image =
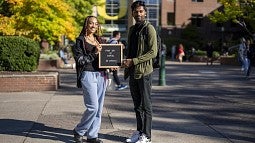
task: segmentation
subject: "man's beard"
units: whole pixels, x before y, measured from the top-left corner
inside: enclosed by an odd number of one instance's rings
[[[142,17],[136,17],[135,19],[137,23],[140,23],[144,21],[146,19]]]

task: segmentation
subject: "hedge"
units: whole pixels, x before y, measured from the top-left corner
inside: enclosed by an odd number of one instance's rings
[[[37,68],[39,61],[40,52],[40,48],[39,43],[27,38],[18,36],[0,36],[0,71],[35,71]]]

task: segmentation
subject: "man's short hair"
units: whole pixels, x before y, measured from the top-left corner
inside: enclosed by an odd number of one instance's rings
[[[119,33],[120,35],[120,31],[113,31],[113,37],[116,37]]]
[[[131,6],[132,11],[134,11],[137,7],[142,6],[143,6],[145,11],[147,11],[147,9],[144,1],[142,1],[138,0],[138,1],[133,2]]]

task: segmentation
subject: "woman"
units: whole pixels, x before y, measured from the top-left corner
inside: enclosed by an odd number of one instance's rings
[[[179,44],[178,51],[178,58],[179,62],[182,62],[183,60],[184,55],[185,57],[184,48],[182,44],[181,44]]]
[[[105,69],[100,69],[98,61],[98,55],[101,50],[100,42],[102,44],[102,40],[99,36],[100,26],[96,17],[92,16],[88,16],[84,22],[83,28],[79,36],[76,40],[76,45],[73,49],[74,57],[76,62],[77,80],[77,86],[83,90],[83,96],[85,105],[87,110],[83,114],[81,120],[73,130],[74,135],[74,139],[76,143],[83,143],[82,137],[86,134],[88,143],[104,143],[98,137],[98,133],[100,128],[101,122],[101,117],[106,88],[108,82]]]

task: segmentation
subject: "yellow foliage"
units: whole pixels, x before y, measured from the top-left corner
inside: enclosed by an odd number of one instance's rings
[[[8,3],[16,5],[19,5],[24,3],[24,0],[6,0]]]
[[[15,20],[11,17],[12,18],[2,16],[1,14],[0,17],[0,31],[1,31],[3,35],[15,35],[15,30],[13,26],[15,24]]]
[[[69,38],[74,41],[77,29],[75,22],[73,18],[74,13],[72,11],[68,11],[72,8],[63,0],[6,0],[11,6],[11,12],[14,14],[10,17],[6,17],[0,14],[0,32],[4,35],[22,35],[36,40],[47,39],[49,42],[58,41],[61,39],[60,37],[65,34]]]

